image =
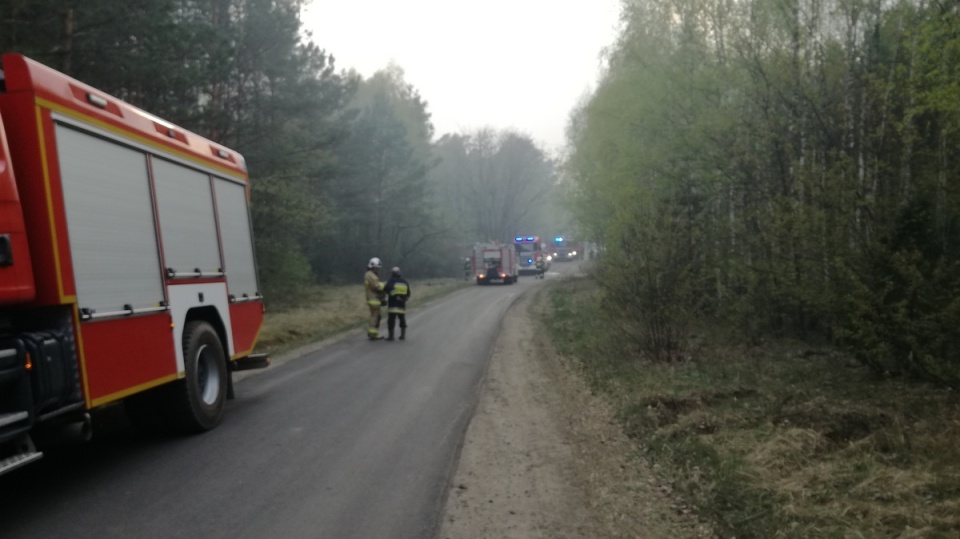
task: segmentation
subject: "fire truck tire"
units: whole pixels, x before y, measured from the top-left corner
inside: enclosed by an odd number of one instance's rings
[[[175,425],[181,429],[192,432],[201,432],[212,429],[219,424],[225,407],[228,385],[228,375],[224,350],[218,335],[211,325],[204,321],[192,321],[185,326],[183,337],[183,347],[185,370],[185,378],[177,382],[171,396],[171,405]]]

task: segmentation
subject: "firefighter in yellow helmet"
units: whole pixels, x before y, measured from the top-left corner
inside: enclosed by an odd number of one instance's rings
[[[382,264],[379,258],[374,257],[369,260],[367,267],[367,271],[364,277],[364,281],[366,300],[369,310],[368,340],[380,340],[385,338],[379,334],[379,326],[381,319],[381,309],[384,296],[384,285],[379,278],[379,274]]]

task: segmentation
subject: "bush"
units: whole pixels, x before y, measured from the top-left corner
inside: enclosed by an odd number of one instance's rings
[[[960,388],[960,257],[957,252],[956,218],[947,219],[944,225],[938,225],[934,203],[927,197],[917,197],[905,205],[892,225],[889,235],[871,246],[865,259],[856,267],[859,271],[849,268],[841,275],[850,291],[839,303],[841,325],[838,334],[859,360],[880,374],[907,374]]]

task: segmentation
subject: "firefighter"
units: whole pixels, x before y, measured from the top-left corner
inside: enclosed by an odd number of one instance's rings
[[[471,276],[471,260],[468,256],[464,260],[464,274],[465,280],[469,280]]]
[[[379,324],[381,320],[381,313],[382,301],[384,297],[384,285],[379,278],[379,274],[382,264],[379,258],[374,257],[369,260],[367,267],[367,271],[364,277],[364,283],[366,296],[366,300],[369,310],[368,340],[381,340],[384,338],[379,333]]]
[[[387,328],[388,326],[388,341],[394,341],[394,329],[398,318],[399,320],[400,333],[399,340],[405,340],[405,334],[407,326],[405,315],[405,305],[411,294],[410,284],[402,277],[399,266],[391,268],[391,276],[384,288],[384,292],[387,296],[388,300],[387,308],[388,316]]]
[[[536,268],[537,276],[542,279],[544,278],[544,261],[542,257],[538,257],[535,264]]]

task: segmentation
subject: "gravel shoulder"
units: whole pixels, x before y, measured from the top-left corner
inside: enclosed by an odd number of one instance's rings
[[[554,350],[538,317],[547,307],[546,286],[529,290],[507,312],[481,392],[478,407],[465,435],[457,468],[452,478],[437,537],[441,539],[516,538],[665,538],[678,539],[714,536],[711,531],[671,495],[622,432],[611,409],[584,384]]]

